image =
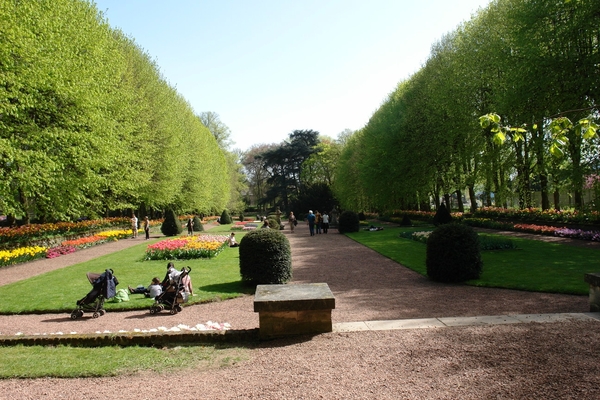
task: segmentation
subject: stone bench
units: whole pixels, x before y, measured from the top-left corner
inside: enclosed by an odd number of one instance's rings
[[[259,313],[259,335],[261,339],[269,339],[294,335],[323,333],[332,331],[331,310],[335,308],[335,298],[326,283],[314,283],[310,284],[289,284],[257,285],[254,302],[254,311]]]
[[[586,273],[584,276],[584,281],[589,283],[589,303],[591,312],[600,312],[600,273]]]

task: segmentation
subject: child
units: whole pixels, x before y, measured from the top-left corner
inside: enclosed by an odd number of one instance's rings
[[[128,287],[130,294],[143,294],[147,297],[154,298],[162,293],[162,287],[160,279],[158,277],[154,277],[151,284],[146,288],[139,286],[135,289],[128,285]]]

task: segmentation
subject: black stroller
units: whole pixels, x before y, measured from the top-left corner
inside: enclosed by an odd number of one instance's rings
[[[168,309],[171,315],[174,315],[182,311],[181,303],[187,303],[188,299],[189,293],[185,291],[184,282],[185,277],[188,276],[191,271],[191,267],[183,267],[176,277],[171,278],[168,273],[163,282],[163,291],[159,296],[155,297],[155,301],[150,310],[150,314],[155,314],[166,309]]]
[[[90,283],[93,287],[91,291],[83,298],[77,301],[77,309],[71,312],[71,319],[75,320],[76,319],[83,316],[85,312],[91,312],[94,319],[105,314],[105,310],[103,308],[105,300],[114,297],[116,293],[116,285],[118,285],[118,281],[112,269],[107,269],[104,273],[100,274],[88,272],[86,275]]]

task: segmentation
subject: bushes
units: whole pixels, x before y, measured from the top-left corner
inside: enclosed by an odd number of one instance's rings
[[[445,224],[452,222],[452,217],[449,211],[445,205],[446,204],[442,203],[436,212],[434,217],[433,220],[434,225],[437,226]]]
[[[222,224],[230,224],[233,222],[231,217],[226,209],[224,209],[220,217],[219,223]]]
[[[280,221],[276,216],[272,215],[271,214],[268,218],[267,216],[267,221],[270,229],[279,230],[281,229],[281,226]]]
[[[432,232],[427,240],[426,261],[427,274],[431,280],[442,282],[462,282],[468,280],[479,278],[482,270],[483,264],[481,257],[479,241],[477,233],[470,227],[462,224],[455,223],[441,225]]]
[[[254,285],[259,284],[280,284],[288,282],[292,277],[291,249],[287,237],[276,229],[257,229],[246,234],[240,242],[239,250],[240,270],[240,274],[244,282]]]
[[[343,234],[343,233],[358,232],[360,228],[360,223],[358,215],[352,211],[345,211],[340,214],[338,225],[338,231]]]
[[[182,233],[182,228],[179,220],[177,216],[173,210],[167,210],[165,214],[165,218],[163,223],[161,226],[161,232],[166,236],[176,236]]]
[[[196,214],[193,219],[193,225],[194,223],[193,230],[195,232],[200,232],[204,231],[204,228],[201,220]]]

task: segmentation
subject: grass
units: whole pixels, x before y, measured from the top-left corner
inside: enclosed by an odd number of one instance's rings
[[[50,272],[0,287],[0,299],[15,299],[15,301],[0,301],[0,314],[60,312],[69,312],[76,308],[76,301],[86,295],[92,288],[86,276],[87,271],[100,273],[109,268],[113,269],[119,282],[118,289],[141,285],[148,286],[155,275],[162,280],[166,272],[167,261],[143,261],[146,246],[156,241],[149,241],[118,252],[107,255],[82,263]],[[179,269],[185,266],[192,267],[191,277],[195,296],[191,297],[187,304],[192,304],[216,300],[223,300],[238,297],[254,290],[242,284],[239,272],[239,248],[226,247],[218,256],[208,259],[174,261],[175,267]],[[126,310],[149,309],[154,300],[140,295],[130,295],[130,301],[118,303],[107,301],[104,306],[108,310]],[[229,232],[230,226],[226,225],[212,228],[208,234],[223,234]],[[239,242],[245,233],[241,232],[236,235]],[[18,300],[25,297],[27,301]]]
[[[468,285],[505,288],[541,292],[587,295],[590,287],[583,279],[585,273],[596,272],[600,263],[600,254],[598,250],[532,240],[512,238],[512,242],[519,249],[482,251],[483,272],[479,280],[467,281]],[[421,274],[426,276],[426,245],[413,240],[399,237],[401,232],[428,230],[422,226],[411,228],[387,228],[382,231],[373,232],[363,231],[347,235],[353,239],[373,249],[383,255]]]
[[[34,346],[0,347],[0,354],[3,361],[0,365],[0,379],[15,378],[30,378],[53,377],[66,378],[129,375],[142,371],[153,371],[161,374],[188,369],[198,369],[209,370],[233,365],[248,358],[247,351],[241,348],[235,348],[208,346],[178,347],[167,348],[135,347],[110,347],[86,348],[63,346],[52,347]]]

